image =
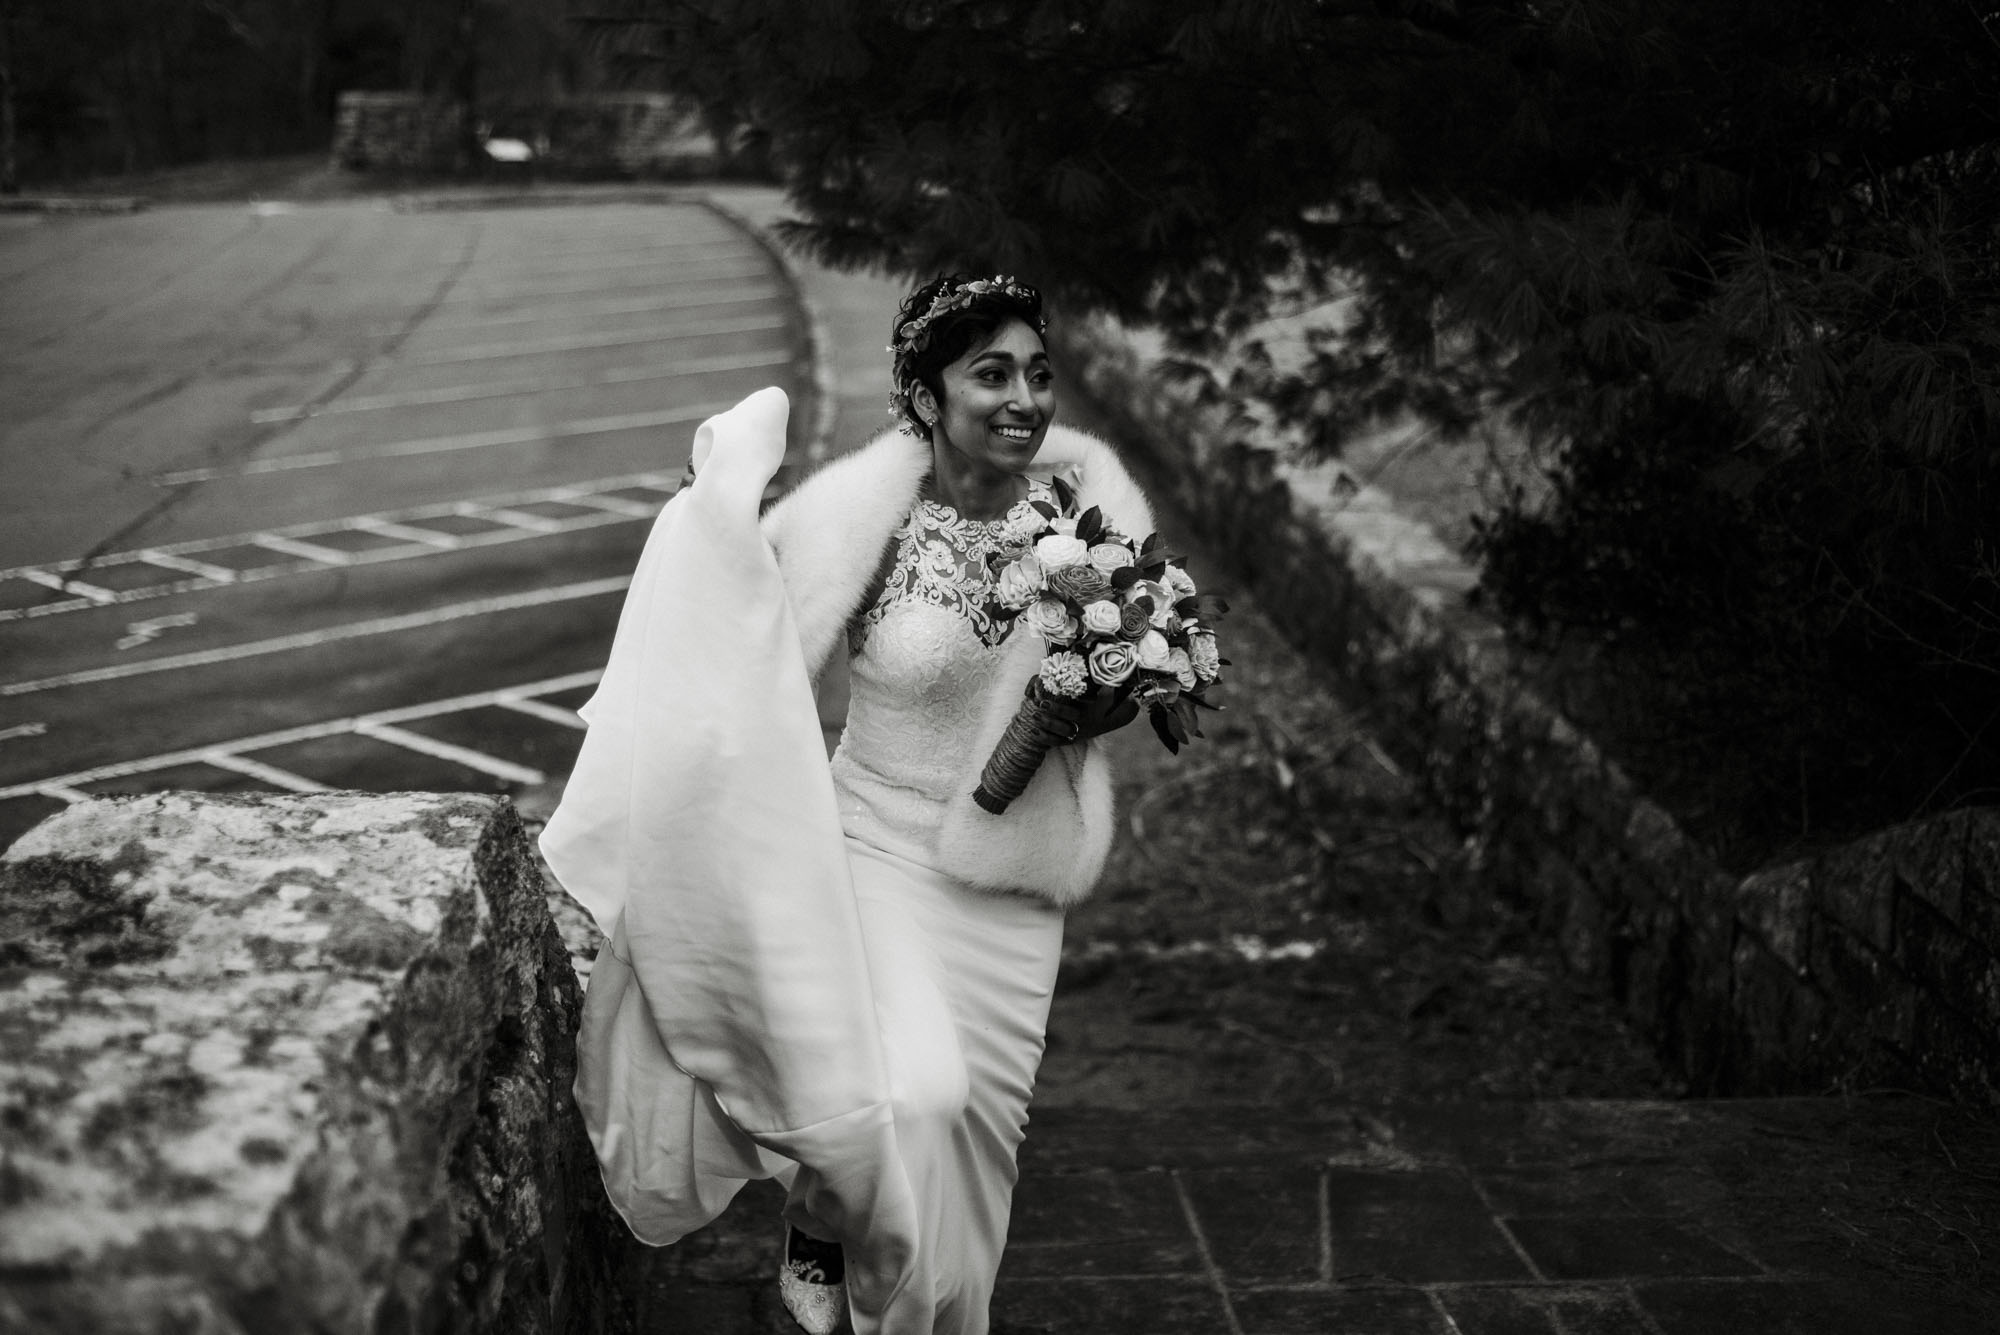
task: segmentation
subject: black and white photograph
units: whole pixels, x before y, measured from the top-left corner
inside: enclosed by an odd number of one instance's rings
[[[1989,1335],[2000,1328],[2000,4],[1992,0],[0,0],[0,1335]]]

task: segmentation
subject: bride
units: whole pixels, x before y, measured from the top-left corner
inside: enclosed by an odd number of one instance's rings
[[[984,1333],[1059,958],[1064,910],[1089,893],[1112,839],[1111,782],[1098,737],[1132,719],[1131,704],[1066,703],[1044,717],[1052,749],[1021,797],[993,816],[969,796],[1045,652],[1032,631],[989,618],[990,564],[1034,502],[1057,505],[1056,474],[1126,535],[1153,531],[1147,502],[1102,441],[1052,424],[1058,401],[1038,292],[1008,278],[953,275],[922,284],[901,305],[893,330],[894,409],[904,425],[810,476],[760,520],[757,505],[784,452],[784,394],[763,390],[700,427],[692,483],[660,515],[635,573],[574,774],[540,841],[553,871],[608,933],[587,990],[577,1091],[612,1201],[641,1241],[666,1245],[715,1218],[745,1179],[775,1176],[787,1189],[781,1293],[807,1331],[831,1332],[847,1314],[860,1334]],[[852,684],[846,731],[829,765],[812,699],[812,678],[844,666]]]

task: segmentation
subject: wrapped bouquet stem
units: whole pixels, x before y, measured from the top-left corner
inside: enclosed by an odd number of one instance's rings
[[[1039,501],[1022,503],[1007,517],[1016,550],[996,558],[995,601],[988,615],[1032,629],[1049,648],[1015,715],[983,769],[972,798],[984,810],[999,815],[1024,791],[1049,750],[1063,740],[1051,725],[1059,705],[1113,692],[1120,702],[1128,696],[1149,712],[1153,729],[1171,752],[1200,732],[1196,708],[1220,708],[1205,697],[1224,666],[1212,626],[1228,610],[1220,599],[1203,596],[1155,534],[1139,544],[1112,529],[1095,507],[1075,516],[1073,495],[1059,478],[1054,485],[1062,510]]]
[[[1040,678],[1030,680],[1022,703],[983,768],[972,799],[986,811],[1000,815],[1023,792],[1055,742],[1049,726],[1053,715],[1052,697],[1043,690]]]

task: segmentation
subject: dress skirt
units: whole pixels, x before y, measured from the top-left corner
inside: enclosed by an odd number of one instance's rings
[[[897,1163],[883,1168],[907,1175],[917,1212],[916,1248],[906,1267],[907,1282],[873,1324],[856,1311],[856,1331],[949,1335],[984,1335],[992,1287],[1003,1253],[1016,1174],[1016,1153],[1023,1137],[1060,958],[1064,915],[1043,899],[973,891],[918,863],[849,838],[850,863],[892,1102]],[[813,1169],[800,1169],[792,1182],[786,1218],[809,1234],[841,1242],[850,1254],[871,1247],[871,1238],[838,1236],[810,1213]]]
[[[720,1214],[745,1180],[772,1176],[788,1188],[784,1217],[802,1232],[843,1245],[856,1335],[982,1335],[1007,1233],[1016,1168],[1060,960],[1064,914],[1044,899],[973,890],[926,866],[849,837],[845,846],[875,1031],[887,1106],[875,1118],[843,1117],[778,1136],[746,1126],[708,1081],[695,1077],[668,1050],[644,993],[646,946],[634,950],[622,924],[593,968],[580,1034],[577,1093],[613,1203],[640,1240],[662,1246]],[[809,1049],[829,1081],[841,1080],[857,1055],[841,1045]],[[781,969],[731,971],[745,990],[785,975]],[[733,1060],[755,1064],[753,1054],[739,1050]]]

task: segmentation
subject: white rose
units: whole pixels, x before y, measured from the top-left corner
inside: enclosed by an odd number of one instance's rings
[[[995,596],[1004,607],[1017,610],[1026,607],[1039,597],[1044,581],[1042,567],[1034,555],[1028,554],[1002,568],[996,580]]]
[[[1197,683],[1197,676],[1193,669],[1190,655],[1187,650],[1176,647],[1170,650],[1167,667],[1175,676],[1182,688],[1192,690]]]
[[[1153,610],[1152,615],[1157,616],[1162,609],[1170,610],[1176,600],[1170,588],[1158,581],[1140,580],[1133,584],[1127,594],[1127,602],[1135,601],[1143,596],[1151,599]]]
[[[1150,670],[1161,671],[1169,670],[1171,651],[1166,637],[1157,630],[1148,630],[1134,645],[1139,665]]]
[[[1190,576],[1177,566],[1168,563],[1163,572],[1163,582],[1167,584],[1173,592],[1175,601],[1197,595],[1197,588]]]
[[[1088,559],[1088,545],[1073,536],[1060,534],[1051,534],[1036,542],[1034,552],[1045,571],[1052,571],[1083,563]]]
[[[1022,614],[1026,623],[1046,640],[1052,643],[1066,643],[1074,638],[1078,629],[1078,623],[1061,600],[1044,598],[1037,601]]]
[[[1049,521],[1049,526],[1055,534],[1063,536],[1076,536],[1078,521],[1076,517],[1061,516]]]
[[[1220,660],[1217,639],[1213,633],[1203,632],[1190,636],[1189,657],[1195,676],[1202,682],[1213,681],[1219,673]]]
[[[1136,664],[1131,645],[1121,641],[1099,644],[1089,655],[1089,672],[1094,680],[1106,686],[1118,686],[1133,676]]]
[[[1095,635],[1116,635],[1122,623],[1119,608],[1107,598],[1087,603],[1082,610],[1082,624]]]
[[[1112,542],[1101,542],[1089,548],[1089,559],[1094,566],[1108,577],[1116,570],[1133,565],[1135,560],[1132,552],[1125,546]]]

